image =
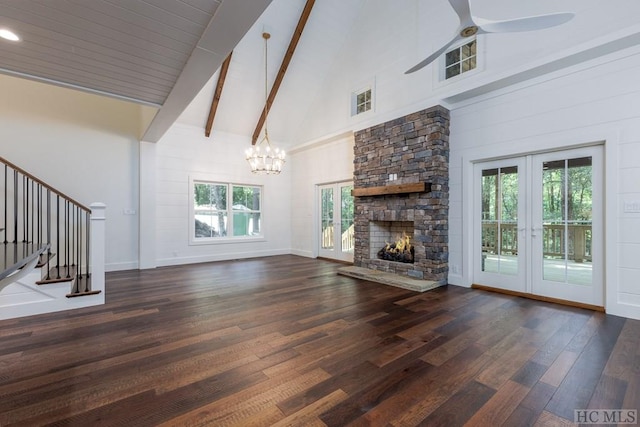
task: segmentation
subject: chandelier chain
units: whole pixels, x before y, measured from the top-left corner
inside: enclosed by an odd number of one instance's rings
[[[268,39],[271,37],[269,33],[264,32],[263,37],[265,41],[265,57],[264,66],[265,80],[264,84],[265,92],[264,121],[264,136],[257,144],[246,151],[246,160],[250,163],[251,171],[254,173],[279,174],[285,162],[285,151],[277,148],[273,151],[268,134],[268,127],[267,123],[269,110],[268,93]],[[260,147],[264,144],[264,147]]]

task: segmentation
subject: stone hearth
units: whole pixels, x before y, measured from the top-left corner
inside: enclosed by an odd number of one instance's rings
[[[448,210],[449,198],[448,175],[449,149],[449,111],[443,107],[435,106],[355,133],[354,185],[355,201],[355,238],[354,267],[392,274],[413,280],[432,282],[437,285],[447,284],[448,264]],[[371,222],[397,222],[404,229],[409,223],[413,224],[411,243],[415,246],[415,263],[403,263],[378,259],[374,254],[380,249],[371,246],[381,244],[371,233]],[[403,184],[427,183],[425,191],[402,192]],[[359,189],[377,190],[375,195],[357,196]],[[386,194],[393,188],[397,194]]]

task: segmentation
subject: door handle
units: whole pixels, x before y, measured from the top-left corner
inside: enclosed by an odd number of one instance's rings
[[[523,228],[518,228],[518,232],[521,233],[521,236],[524,240],[526,237],[526,227],[521,227]]]
[[[543,230],[541,227],[531,227],[531,235],[533,238],[537,237],[538,234],[537,233]]]

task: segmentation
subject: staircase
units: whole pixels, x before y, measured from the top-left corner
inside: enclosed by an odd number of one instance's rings
[[[0,191],[4,191],[0,199],[0,252],[0,319],[12,318],[101,304],[104,303],[104,217],[105,205],[98,203],[86,207],[0,156]]]

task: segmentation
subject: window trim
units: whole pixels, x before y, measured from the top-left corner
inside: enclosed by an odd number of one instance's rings
[[[264,186],[257,184],[247,184],[231,182],[225,182],[203,177],[197,177],[189,176],[189,196],[188,203],[189,207],[188,222],[188,242],[189,246],[209,245],[242,243],[259,242],[266,241],[264,230]],[[260,210],[251,212],[260,212],[261,230],[260,235],[250,236],[232,236],[195,238],[195,206],[194,202],[195,192],[195,183],[219,185],[227,185],[227,209],[226,209],[228,221],[227,228],[233,230],[233,213],[238,211],[234,211],[232,203],[233,191],[233,187],[251,187],[260,189]]]
[[[443,53],[439,57],[437,61],[437,67],[434,67],[434,78],[436,86],[442,86],[460,81],[475,75],[484,70],[484,38],[481,34],[475,36],[462,39],[457,43],[451,46]],[[458,49],[474,40],[476,41],[476,67],[473,69],[459,74],[448,79],[446,79],[446,55],[450,52],[456,49]]]
[[[350,117],[364,117],[371,114],[375,111],[375,88],[374,81],[370,83],[365,85],[361,85],[357,90],[351,90],[349,107]],[[357,112],[358,103],[357,100],[358,96],[368,91],[371,91],[370,98],[370,108],[367,110],[360,113]]]

